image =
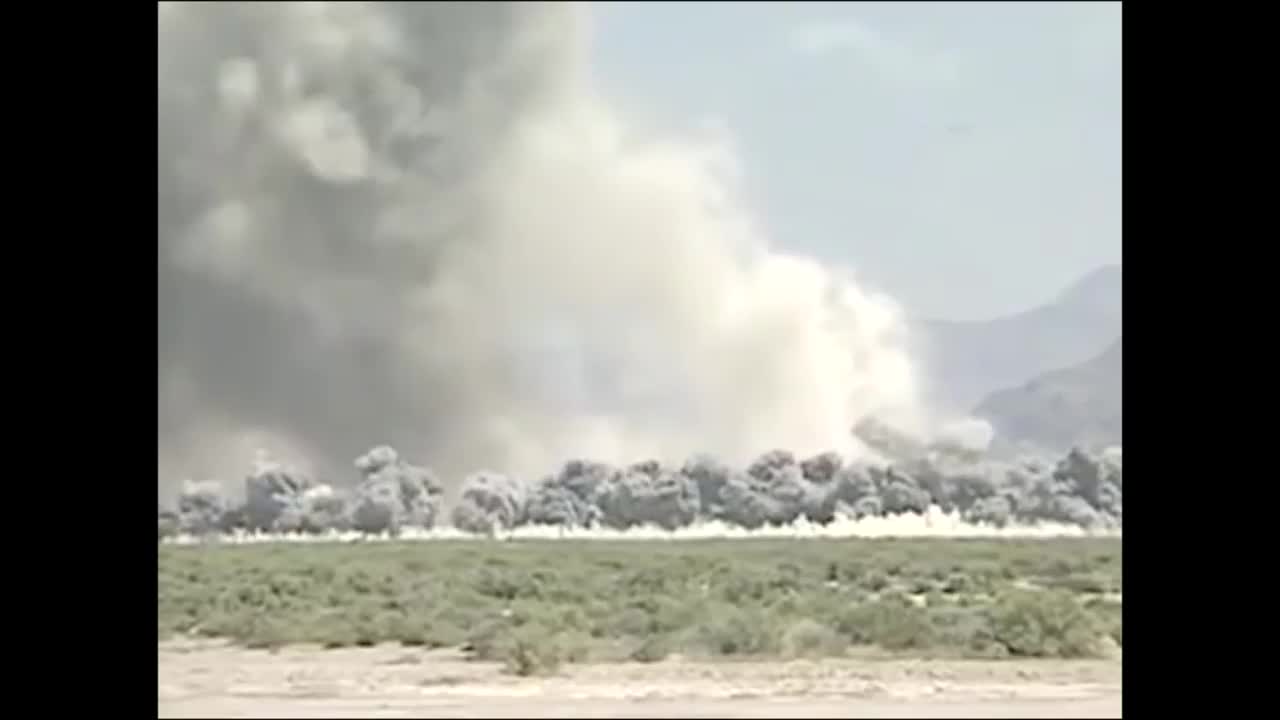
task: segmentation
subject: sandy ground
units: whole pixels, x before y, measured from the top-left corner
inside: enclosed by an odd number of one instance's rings
[[[1121,672],[1119,660],[1068,662],[1001,662],[863,659],[780,662],[707,663],[676,659],[653,664],[611,664],[567,666],[553,678],[520,678],[504,675],[498,665],[465,661],[455,652],[411,650],[393,646],[351,650],[287,649],[276,652],[243,650],[216,643],[161,643],[158,654],[159,717],[442,717],[744,718],[753,717],[1117,718],[1121,716]]]

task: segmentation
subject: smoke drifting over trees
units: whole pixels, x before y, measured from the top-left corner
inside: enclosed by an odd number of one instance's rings
[[[711,519],[750,529],[796,522],[829,523],[837,518],[925,512],[931,505],[990,526],[1052,522],[1092,529],[1119,529],[1122,525],[1122,457],[1118,450],[1092,456],[1076,449],[1053,464],[1033,458],[1013,463],[995,462],[934,447],[884,465],[845,461],[833,452],[798,461],[789,451],[770,451],[741,472],[706,457],[694,458],[675,470],[653,460],[622,467],[578,460],[565,463],[560,471],[532,483],[486,471],[466,477],[450,517],[452,526],[467,533],[495,535],[527,524],[622,530],[641,527],[675,530]],[[206,535],[245,529],[281,533],[322,533],[332,530],[394,535],[407,528],[430,529],[444,522],[442,485],[431,472],[402,461],[394,450],[382,445],[355,461],[363,480],[351,491],[335,490],[265,463],[246,478],[246,505],[237,508],[223,498],[216,486],[192,484],[181,494],[175,511],[161,507],[158,520],[160,538],[177,534]]]
[[[695,452],[708,451],[740,467],[774,446],[808,456],[830,448],[855,458],[865,451],[847,430],[872,412],[909,426],[923,422],[899,312],[892,302],[859,288],[846,274],[769,247],[740,203],[733,153],[723,137],[646,136],[592,91],[585,62],[587,6],[567,3],[227,3],[159,4],[159,466],[162,492],[180,477],[235,477],[257,446],[336,478],[354,455],[380,441],[433,462],[444,477],[461,478],[477,459],[508,472],[531,475],[577,453],[616,462],[654,456],[664,465],[628,469],[615,484],[587,472],[581,485],[531,492],[523,511],[549,519],[603,511],[610,523],[686,518],[692,503],[688,481],[725,483],[721,511],[745,518],[774,519],[816,483],[786,466],[763,473],[699,479],[668,469]],[[361,518],[418,522],[436,500],[427,481],[365,480],[355,502]],[[277,518],[329,501],[264,477],[252,506]],[[502,484],[477,482],[471,493],[477,507]],[[910,493],[885,496],[909,505]]]

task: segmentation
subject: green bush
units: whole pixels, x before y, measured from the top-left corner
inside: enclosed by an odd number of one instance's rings
[[[455,647],[463,645],[466,641],[467,635],[465,624],[461,624],[452,616],[443,613],[433,616],[424,622],[423,628],[426,635],[426,645],[433,648],[446,647]]]
[[[911,594],[922,595],[926,594],[934,590],[935,584],[931,579],[924,577],[916,577],[906,582],[907,589]]]
[[[1121,588],[1122,549],[1118,539],[968,540],[923,538],[887,540],[793,540],[763,539],[658,543],[598,542],[573,544],[548,541],[164,546],[158,549],[158,638],[191,633],[262,647],[315,642],[334,648],[385,642],[428,647],[467,647],[472,658],[503,662],[515,657],[518,633],[543,634],[555,640],[557,662],[633,659],[652,662],[675,652],[736,656],[807,655],[842,652],[850,642],[899,650],[957,649],[986,656],[1006,652],[1070,654],[1080,633],[1065,621],[1067,644],[1056,639],[1037,650],[1036,636],[1064,635],[1058,615],[1037,616],[1016,608],[1004,591],[1015,579],[1058,584],[1065,597],[1101,587]],[[1122,640],[1120,604],[1097,596],[1085,608],[1101,634]],[[913,604],[899,591],[928,589],[925,608]],[[820,642],[819,628],[827,628],[833,645]],[[1002,618],[1003,639],[996,640],[996,616]],[[939,611],[965,611],[945,618]]]
[[[563,661],[569,663],[581,663],[586,662],[592,657],[593,645],[592,638],[585,632],[574,630],[559,631],[556,636],[556,640],[560,655]]]
[[[658,662],[668,657],[672,651],[673,642],[671,637],[667,635],[650,635],[641,640],[629,654],[629,659],[638,662],[647,663]]]
[[[1099,625],[1115,642],[1117,646],[1122,647],[1122,619],[1123,611],[1121,603],[1111,600],[1099,598],[1093,598],[1085,605],[1086,609],[1094,615]]]
[[[1039,584],[1046,588],[1068,590],[1075,593],[1104,593],[1112,590],[1110,581],[1104,576],[1093,573],[1079,573],[1062,576],[1051,576],[1041,579]]]
[[[782,634],[780,648],[783,656],[791,658],[836,656],[842,654],[847,646],[847,640],[836,631],[811,619],[802,619],[791,624]]]
[[[996,658],[1008,655],[1007,649],[996,641],[987,613],[970,608],[950,607],[929,608],[928,615],[931,626],[931,634],[934,644],[940,648],[956,651],[965,656],[983,658]]]
[[[707,611],[706,605],[700,598],[692,597],[665,597],[659,599],[651,617],[652,623],[652,632],[659,634],[671,634],[697,627],[701,622]]]
[[[283,620],[266,617],[257,617],[251,619],[241,630],[241,638],[246,647],[257,649],[276,649],[284,646],[293,640],[293,635]]]
[[[375,623],[368,621],[358,622],[355,626],[355,645],[359,647],[372,647],[378,644],[383,638],[380,629]]]
[[[699,629],[700,643],[711,654],[728,656],[773,654],[777,648],[777,637],[769,618],[762,613],[743,610],[729,606],[724,607]]]
[[[396,631],[390,636],[406,647],[421,647],[430,645],[430,629],[425,623],[412,621],[406,618],[397,624]]]
[[[871,637],[872,642],[883,648],[891,650],[902,650],[916,648],[925,648],[932,644],[932,627],[928,619],[926,611],[904,598],[895,598],[881,600],[872,605],[871,615],[874,619],[872,624]]]
[[[848,637],[852,644],[872,644],[890,650],[902,650],[928,647],[933,643],[932,628],[926,610],[918,606],[908,598],[899,594],[890,593],[873,602],[851,607],[839,618],[837,629]]]
[[[957,594],[971,592],[975,589],[975,583],[971,578],[965,575],[957,573],[951,573],[945,580],[941,588],[941,592],[949,594]]]
[[[1084,609],[1071,594],[1063,591],[1036,591],[1014,590],[1002,594],[990,612],[990,622],[995,640],[1005,646],[1012,656],[1073,658],[1095,656],[1099,651],[1100,630],[1094,616]]]
[[[467,635],[465,647],[472,659],[485,661],[502,659],[509,655],[514,628],[513,624],[507,619],[503,618],[492,619],[477,626]]]
[[[507,672],[523,677],[553,674],[558,671],[562,661],[562,649],[556,639],[539,629],[521,628],[513,632],[508,643],[504,643],[503,659]]]
[[[887,589],[890,585],[890,579],[884,572],[878,571],[872,571],[861,577],[861,586],[870,592],[877,593]]]
[[[342,648],[355,646],[359,637],[356,627],[350,622],[344,619],[338,619],[317,630],[314,634],[323,647],[330,649]]]
[[[607,634],[611,636],[646,636],[654,630],[652,615],[636,607],[629,607],[621,610],[614,619],[607,627]]]
[[[244,631],[251,621],[252,613],[245,609],[228,610],[214,610],[194,627],[199,636],[210,638],[220,637],[241,640],[245,637]]]

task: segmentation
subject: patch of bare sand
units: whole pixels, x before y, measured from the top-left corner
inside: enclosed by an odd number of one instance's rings
[[[159,717],[991,717],[1120,717],[1121,677],[1120,661],[1038,662],[876,659],[775,662],[700,662],[676,659],[654,664],[597,664],[568,666],[551,678],[519,678],[503,674],[497,664],[468,662],[455,652],[412,650],[394,646],[340,651],[301,647],[272,652],[238,649],[222,643],[162,643],[159,648]]]

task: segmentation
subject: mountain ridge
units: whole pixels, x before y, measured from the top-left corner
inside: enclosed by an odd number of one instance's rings
[[[1095,449],[1122,444],[1122,399],[1123,363],[1122,337],[1117,339],[1100,354],[1081,364],[1044,373],[1018,386],[992,393],[974,408],[973,415],[990,423],[995,433],[997,446],[1007,449],[1026,448],[1060,451],[1073,447]]]
[[[956,321],[922,318],[912,321],[913,350],[923,369],[924,391],[930,405],[948,412],[968,412],[992,393],[1019,386],[1040,375],[1087,362],[1108,348],[1122,334],[1122,271],[1120,265],[1105,265],[1090,271],[1037,307],[982,321]]]

